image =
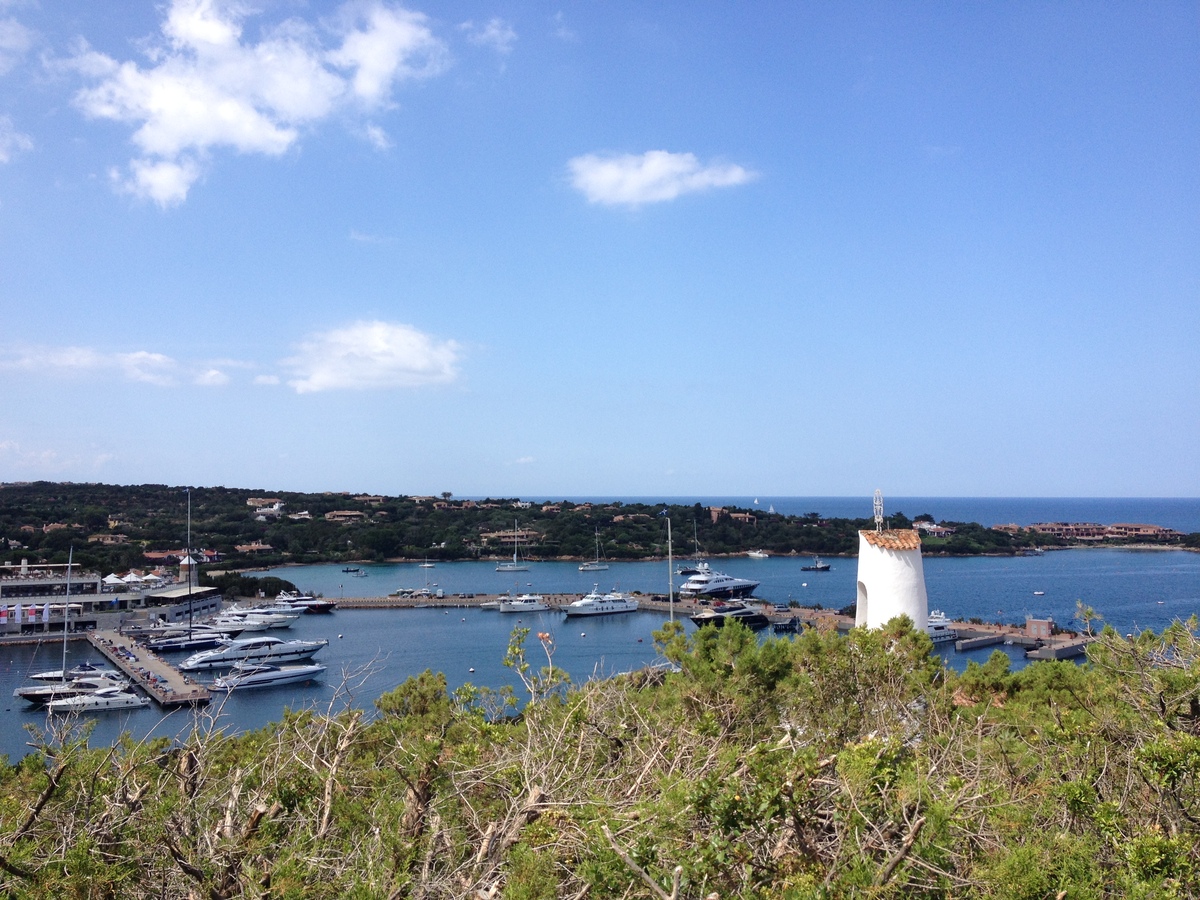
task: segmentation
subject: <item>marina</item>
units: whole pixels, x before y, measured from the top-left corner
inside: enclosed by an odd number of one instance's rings
[[[126,729],[138,738],[153,734],[172,735],[208,722],[237,731],[262,727],[279,718],[285,708],[358,706],[370,710],[376,697],[427,668],[445,673],[451,690],[467,683],[494,689],[521,686],[502,660],[514,627],[552,633],[555,641],[554,667],[569,672],[574,682],[640,668],[657,661],[652,632],[673,615],[691,632],[690,616],[707,607],[694,599],[668,598],[666,561],[613,563],[600,586],[573,561],[535,562],[522,583],[494,572],[494,563],[441,563],[436,571],[442,596],[382,596],[403,585],[412,564],[359,563],[372,577],[354,580],[337,565],[297,566],[272,570],[307,594],[329,597],[338,608],[329,615],[301,615],[286,634],[302,640],[329,640],[318,661],[328,669],[319,681],[228,692],[214,705],[208,686],[219,671],[185,680],[171,665],[182,662],[187,652],[149,653],[129,635],[115,634],[123,614],[131,627],[159,611],[99,615],[95,632],[67,635],[68,659],[64,660],[62,631],[27,633],[0,644],[0,690],[11,692],[39,672],[106,660],[132,678],[156,701],[150,708],[105,713],[95,720],[92,742],[112,742]],[[1100,549],[1065,551],[1024,558],[925,558],[930,607],[945,609],[958,641],[937,646],[934,651],[957,670],[1001,650],[1017,668],[1031,659],[1083,652],[1082,640],[1068,638],[1040,649],[1021,635],[1027,615],[1049,616],[1064,629],[1083,627],[1073,619],[1077,600],[1094,608],[1123,633],[1163,627],[1200,610],[1200,555],[1177,551],[1142,552]],[[772,626],[761,634],[783,634],[806,627],[849,628],[852,620],[838,612],[854,598],[855,560],[834,559],[832,571],[815,577],[801,570],[812,558],[721,559],[716,566],[733,574],[751,574],[762,583],[749,602],[763,601]],[[22,725],[44,728],[47,712],[12,699],[4,711],[7,726],[0,730],[0,750],[14,760],[30,750]],[[624,614],[568,618],[564,609],[591,591],[619,591],[637,599],[638,610]],[[504,615],[484,606],[536,590],[550,610]],[[366,584],[378,592],[376,596],[348,596]],[[180,608],[170,608],[167,616],[178,621]]]

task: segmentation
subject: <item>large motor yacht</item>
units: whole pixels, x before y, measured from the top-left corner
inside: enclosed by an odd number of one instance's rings
[[[51,701],[46,705],[50,713],[91,712],[149,707],[150,701],[148,697],[135,693],[131,689],[113,685],[90,693],[82,694]]]
[[[565,607],[566,617],[605,615],[621,613],[636,612],[638,608],[638,601],[627,594],[614,592],[602,595],[596,589]]]
[[[720,627],[731,621],[738,621],[752,630],[758,631],[768,626],[770,622],[767,616],[763,613],[739,603],[729,603],[717,605],[704,610],[690,617],[691,621],[698,627],[711,626]]]
[[[265,687],[311,681],[320,677],[326,670],[326,666],[313,663],[284,666],[277,666],[268,664],[243,662],[238,664],[226,675],[216,678],[210,687],[214,690],[228,691],[238,689]]]
[[[700,562],[697,573],[690,576],[679,588],[679,594],[685,597],[730,598],[749,596],[758,587],[760,582],[728,575],[712,570],[706,562]]]
[[[254,637],[226,640],[220,647],[195,654],[184,661],[179,667],[183,671],[232,667],[241,660],[274,663],[298,661],[308,659],[329,644],[327,640],[311,641],[296,640],[286,641],[270,636],[254,636]]]

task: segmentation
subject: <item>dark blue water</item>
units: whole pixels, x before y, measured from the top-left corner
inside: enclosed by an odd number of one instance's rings
[[[422,610],[341,610],[330,616],[301,616],[290,632],[297,638],[325,637],[332,643],[317,659],[330,667],[325,683],[316,687],[293,686],[232,694],[217,713],[217,725],[236,730],[255,728],[277,719],[285,707],[341,708],[347,704],[368,707],[377,696],[427,668],[446,672],[451,688],[467,682],[495,687],[516,681],[501,664],[511,629],[518,624],[555,634],[554,665],[566,669],[576,681],[640,667],[656,659],[650,632],[662,624],[663,614],[644,613],[566,623],[561,614],[547,613],[522,618],[474,609]],[[1025,615],[1049,616],[1071,628],[1077,600],[1090,605],[1122,632],[1161,627],[1200,612],[1200,554],[1178,551],[1136,551],[1085,549],[1051,552],[1037,558],[925,558],[924,565],[930,605],[956,617],[1023,623]],[[439,563],[434,570],[410,565],[369,565],[369,578],[351,578],[336,565],[286,568],[278,571],[302,588],[332,596],[381,596],[401,586],[423,587],[427,578],[447,592],[492,593],[507,589],[581,593],[593,586],[666,593],[666,562],[615,563],[604,573],[579,573],[574,563],[532,563],[529,573],[502,575],[490,563]],[[854,601],[857,560],[833,558],[830,573],[800,572],[805,559],[752,560],[742,557],[714,561],[715,568],[761,581],[758,597],[838,608]],[[15,760],[27,752],[23,724],[45,725],[45,714],[28,710],[11,693],[31,672],[60,667],[62,644],[51,641],[43,646],[0,647],[0,752]],[[99,717],[92,742],[111,742],[124,728],[139,736],[149,733],[175,735],[197,724],[208,728],[207,715],[178,712],[165,719],[155,708]],[[992,648],[965,655],[946,650],[949,664],[962,668],[968,659],[985,660]],[[88,644],[72,643],[69,665],[90,657]],[[530,658],[536,667],[547,662],[535,638],[529,641]]]

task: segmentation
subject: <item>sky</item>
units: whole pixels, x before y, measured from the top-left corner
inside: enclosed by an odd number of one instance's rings
[[[931,496],[1197,496],[1200,480],[1200,15],[1192,3],[636,3],[393,2],[0,0],[0,481],[52,480],[472,496],[908,495]]]

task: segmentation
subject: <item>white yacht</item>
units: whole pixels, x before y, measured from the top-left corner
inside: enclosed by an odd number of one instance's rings
[[[728,598],[749,596],[759,585],[758,581],[740,578],[714,571],[705,561],[698,564],[698,572],[690,576],[680,587],[678,593],[683,597]]]
[[[113,685],[90,693],[82,694],[51,701],[46,705],[50,713],[89,712],[138,708],[149,706],[150,702],[148,697],[135,693],[129,688]]]
[[[183,671],[231,667],[241,660],[275,663],[296,661],[308,659],[328,645],[328,640],[310,641],[296,640],[286,641],[270,636],[261,636],[228,640],[216,648],[198,653],[186,659],[179,667]]]
[[[926,631],[935,645],[955,641],[958,637],[957,631],[951,627],[950,619],[940,610],[930,610],[927,617]]]
[[[112,675],[92,675],[59,682],[43,682],[34,686],[21,687],[14,690],[14,696],[34,705],[48,704],[55,701],[94,692],[111,687],[128,687],[129,680],[121,673],[114,670]]]
[[[769,558],[769,553],[761,549],[748,551],[746,555],[750,558],[757,559],[765,559]]]
[[[499,612],[510,613],[515,613],[545,611],[549,609],[542,596],[534,594],[523,594],[511,599],[501,600],[499,608]]]
[[[46,682],[58,682],[69,681],[73,679],[92,676],[108,677],[121,675],[118,671],[108,666],[100,666],[90,662],[84,662],[64,672],[60,669],[41,672],[30,675],[30,679]]]
[[[243,662],[234,666],[229,673],[215,679],[211,686],[213,690],[228,691],[238,689],[265,687],[311,681],[320,677],[326,670],[326,666],[314,663],[280,666],[262,663],[251,663]]]
[[[636,612],[638,608],[638,601],[627,594],[612,592],[602,596],[596,588],[586,595],[568,605],[565,609],[566,617],[603,615],[632,612]]]

